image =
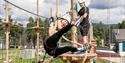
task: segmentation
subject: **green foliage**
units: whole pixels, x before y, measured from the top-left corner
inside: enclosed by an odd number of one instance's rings
[[[19,24],[15,23],[13,24],[12,25],[10,30],[10,34],[11,44],[16,46],[20,45],[20,41],[22,41],[20,39],[22,38],[22,34],[24,29],[23,25],[19,23],[17,23]]]
[[[21,54],[24,49],[19,49],[13,48],[9,50],[9,57],[12,61],[12,63],[34,63],[35,62],[35,58],[27,59],[23,59],[21,56]],[[58,58],[54,59],[54,57],[52,63],[64,63]],[[0,58],[2,55],[2,57],[6,55],[6,50],[0,50]],[[49,60],[47,59],[51,57],[47,55],[45,59],[45,60]],[[1,59],[3,60],[0,60],[0,63],[4,63],[2,62],[5,61],[5,59]],[[42,61],[43,57],[43,56],[41,56],[40,58]]]
[[[0,36],[1,36],[3,31],[1,30],[3,30],[2,25],[1,18],[0,20]]]
[[[94,36],[97,40],[97,46],[99,46],[102,39],[104,39],[105,41],[106,37],[105,35],[106,33],[105,32],[104,25],[101,21],[99,24],[94,25]]]
[[[123,20],[122,23],[118,23],[119,29],[125,29],[125,20]]]
[[[27,25],[27,31],[26,29],[27,37],[27,42],[33,42],[34,47],[35,47],[36,41],[36,33],[35,29],[31,29],[31,28],[36,26],[37,25],[37,21],[35,21],[31,16],[29,19],[29,23]],[[43,21],[40,17],[39,20],[39,26],[41,27],[40,34],[40,42],[42,40],[43,42],[48,35],[48,31],[49,21],[48,23],[47,19]]]
[[[0,36],[2,36],[4,31],[3,28],[2,19],[0,19]]]
[[[1,39],[3,40],[0,42],[6,43],[5,42],[5,40],[4,41],[3,39],[6,39],[5,38],[5,33],[4,26],[2,22],[2,19],[0,19],[0,38],[1,36],[0,41]]]
[[[55,59],[51,62],[54,63],[62,63],[64,62],[60,59]]]
[[[22,51],[24,50],[16,49],[10,49],[9,52],[9,57],[12,61],[12,63],[31,63],[36,60],[33,59],[35,58],[29,59],[22,59],[21,56],[21,51]],[[7,55],[6,54],[6,50],[0,50],[0,56],[2,56],[2,59],[4,57],[3,56]],[[0,63],[2,63],[6,60],[4,59],[0,60]]]
[[[33,18],[31,17],[29,17],[29,23],[27,25],[27,31],[26,29],[27,37],[27,42],[30,43],[28,42],[33,42],[34,47],[35,47],[35,43],[36,37],[35,29],[30,29],[33,27],[35,27],[35,23],[36,24]]]
[[[40,21],[40,27],[44,27],[41,29],[41,34],[40,32],[41,36],[41,37],[43,41],[48,37],[48,33],[49,21],[47,19],[43,21]]]

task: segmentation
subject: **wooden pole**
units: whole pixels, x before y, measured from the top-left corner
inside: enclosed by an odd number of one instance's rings
[[[50,17],[52,17],[52,8],[50,8]]]
[[[38,55],[39,51],[39,42],[40,34],[38,30],[39,29],[37,29],[36,30],[37,37],[36,46],[36,63],[38,63],[39,59],[39,53]],[[38,28],[39,28],[39,0],[37,0],[37,28]]]
[[[71,0],[71,4],[72,14],[72,22],[74,20],[76,16],[76,12],[75,8],[76,0]],[[73,26],[72,29],[72,41],[74,42],[73,45],[75,47],[76,47],[78,46],[74,43],[78,42],[76,40],[76,34],[77,30],[75,26]]]
[[[91,40],[93,39],[93,27],[92,23],[90,23],[90,27],[89,34],[89,41],[91,44]]]
[[[6,63],[9,63],[9,33],[10,33],[8,24],[5,24],[6,28],[6,33],[5,31],[6,37]],[[9,22],[9,14],[8,16],[9,13],[8,4],[9,3],[5,2],[5,17],[6,21],[4,22]]]
[[[6,33],[5,31],[6,37],[6,63],[9,63],[9,36],[10,32],[9,19],[9,11],[8,4],[9,3],[5,2],[5,23]]]
[[[59,0],[56,0],[56,17],[59,17]]]
[[[6,32],[6,63],[9,63],[9,33],[11,32],[7,31]]]
[[[56,16],[58,19],[59,15],[59,0],[56,0]],[[57,23],[56,27],[57,25],[57,31],[60,23],[57,18]]]
[[[39,28],[39,0],[37,0],[37,25]]]

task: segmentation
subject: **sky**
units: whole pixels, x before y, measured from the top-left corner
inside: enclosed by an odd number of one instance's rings
[[[115,24],[121,22],[123,20],[125,20],[125,0],[86,0],[89,1],[90,4],[88,6],[90,10],[90,21],[96,23],[100,22],[101,21],[106,24]],[[52,8],[53,12],[53,16],[55,16],[56,10],[56,0],[39,0],[39,12],[40,10],[39,14],[46,17],[50,17],[50,8]],[[10,15],[12,15],[12,18],[17,21],[24,24],[28,23],[28,17],[32,16],[33,17],[35,18],[36,16],[30,14],[24,11],[20,10],[15,7],[11,5],[9,5],[10,9]],[[38,0],[7,0],[21,7],[34,13],[36,13],[36,1]],[[70,2],[71,4],[71,0],[59,0],[60,5],[59,6],[59,15],[61,16],[67,12],[65,11],[69,11],[71,7],[70,4],[71,6]],[[6,3],[2,0],[0,0],[0,17],[3,18],[4,18],[4,9],[3,4]]]

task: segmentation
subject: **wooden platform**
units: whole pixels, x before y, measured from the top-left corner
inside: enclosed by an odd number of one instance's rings
[[[89,60],[97,56],[97,54],[95,53],[91,54],[93,53],[89,53],[85,54],[87,53],[83,54],[71,54],[65,53],[67,54],[63,54],[58,57],[61,58],[64,62],[65,63],[69,63],[67,62],[74,63],[82,63],[87,60]]]

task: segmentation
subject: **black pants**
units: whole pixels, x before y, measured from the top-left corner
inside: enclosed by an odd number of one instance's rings
[[[63,34],[70,30],[73,25],[69,24],[68,25],[61,29],[57,32],[51,36],[47,39],[45,44],[44,47],[47,53],[52,56],[56,57],[61,54],[65,53],[69,51],[73,52],[77,51],[77,48],[70,46],[61,47],[57,47],[57,44],[59,40]]]
[[[79,26],[79,30],[81,35],[83,36],[87,36],[89,32],[90,27],[90,23],[85,21],[82,21]]]

